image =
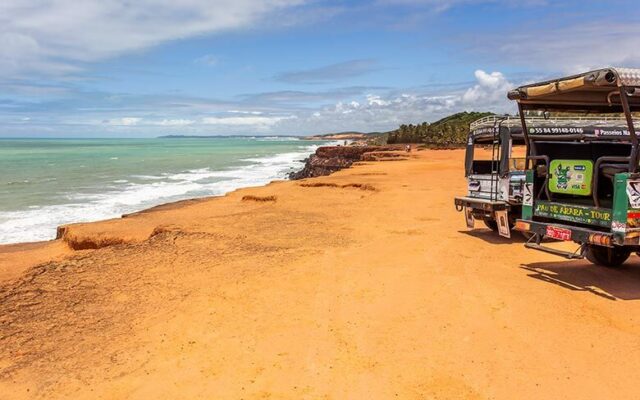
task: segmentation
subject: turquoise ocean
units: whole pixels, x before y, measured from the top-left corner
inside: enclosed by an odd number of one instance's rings
[[[55,238],[56,226],[69,223],[93,221],[110,218],[169,202],[190,198],[221,195],[241,187],[261,185],[277,179],[286,179],[289,172],[302,168],[304,160],[322,143],[283,137],[227,137],[219,138],[90,139],[0,139],[0,244],[49,240]]]

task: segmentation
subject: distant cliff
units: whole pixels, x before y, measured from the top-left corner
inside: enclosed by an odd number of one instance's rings
[[[301,171],[290,173],[289,178],[294,180],[312,177],[328,175],[339,170],[350,167],[355,162],[366,160],[376,160],[384,157],[379,153],[394,150],[399,150],[402,148],[395,146],[324,146],[318,148],[315,153],[307,159],[304,167]],[[389,153],[390,156],[396,153]]]
[[[306,136],[302,139],[311,140],[361,140],[367,137],[366,133],[357,132],[353,132],[345,132],[324,134],[318,135]]]
[[[302,137],[303,139],[308,140],[345,140],[368,141],[387,135],[383,132],[375,132],[365,133],[353,131],[347,131],[345,132],[332,133],[316,135]]]

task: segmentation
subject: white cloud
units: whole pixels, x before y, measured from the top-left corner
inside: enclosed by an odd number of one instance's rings
[[[241,114],[260,115],[264,114],[260,111],[255,111],[237,110],[229,110],[228,113]]]
[[[403,123],[417,123],[425,121],[433,121],[453,113],[463,111],[492,111],[497,113],[514,112],[516,107],[506,97],[506,92],[514,86],[501,72],[475,71],[476,83],[467,89],[431,94],[415,92],[383,95],[379,94],[369,94],[365,96],[366,102],[350,101],[343,101],[306,114],[300,114],[298,119],[280,121],[274,126],[280,132],[294,133],[306,132],[330,132],[350,130],[368,131],[377,130],[382,131],[392,129]]]
[[[0,71],[4,75],[15,75],[25,71],[47,71],[48,74],[57,75],[75,72],[79,71],[79,68],[68,63],[57,61],[55,58],[46,56],[47,50],[41,46],[39,42],[32,37],[21,33],[4,31],[0,25]],[[2,23],[2,18],[0,15],[0,24]]]
[[[103,121],[109,125],[116,126],[131,126],[138,125],[138,123],[143,119],[136,117],[122,117],[124,118],[119,118]]]
[[[168,41],[182,39],[204,34],[245,27],[277,10],[300,4],[305,0],[218,0],[214,2],[206,0],[138,0],[134,1],[120,0],[42,0],[38,1],[14,0],[3,0],[0,4],[0,73],[13,74],[30,72],[67,73],[76,70],[78,63],[91,62],[149,47]]]
[[[117,126],[131,126],[138,125],[142,119],[137,117],[124,117],[120,118],[116,118],[106,119],[101,122],[106,125]],[[64,123],[75,124],[81,124],[84,122],[77,120],[68,120]],[[90,123],[92,121],[85,121]]]
[[[519,33],[498,36],[482,35],[476,38],[468,38],[468,44],[477,57],[478,53],[490,60],[503,60],[511,65],[517,65],[529,68],[541,69],[555,73],[561,72],[567,74],[579,73],[598,68],[614,66],[640,67],[640,24],[630,22],[606,20],[593,21],[557,27],[544,25],[533,29],[520,29]]]
[[[165,119],[154,123],[161,126],[184,126],[193,125],[196,121],[188,119]]]
[[[300,100],[293,103],[288,100],[274,101],[272,97],[264,98],[257,96],[228,103],[206,102],[201,99],[184,97],[177,100],[172,97],[162,99],[143,97],[126,98],[127,103],[119,103],[122,99],[113,99],[111,95],[101,102],[79,102],[83,106],[73,113],[59,112],[68,108],[66,101],[42,104],[42,108],[53,110],[51,114],[40,114],[27,124],[16,124],[20,117],[34,116],[29,102],[23,109],[21,103],[8,103],[4,114],[0,114],[0,124],[6,132],[18,132],[20,126],[30,125],[29,131],[19,131],[26,133],[63,126],[65,134],[85,135],[88,127],[92,127],[92,133],[98,135],[106,133],[151,136],[179,131],[191,134],[304,134],[352,130],[367,131],[395,129],[400,124],[435,120],[459,111],[492,111],[497,113],[514,112],[516,107],[506,99],[506,93],[513,85],[503,73],[478,70],[475,74],[475,82],[467,87],[453,86],[452,90],[441,86],[429,88],[407,88],[400,92],[383,88],[365,88],[355,91],[337,90],[333,97],[324,92],[298,92]],[[320,99],[318,106],[309,106],[306,99],[310,97]],[[137,110],[127,115],[128,110]]]
[[[383,100],[380,96],[371,94],[366,95],[367,103],[371,106],[388,106],[391,102]]]
[[[507,104],[506,92],[515,86],[506,80],[503,74],[499,72],[488,73],[482,70],[477,70],[475,73],[477,84],[466,90],[461,99],[463,104],[476,105],[484,104],[493,105],[501,103]]]
[[[202,123],[206,125],[216,125],[239,126],[250,126],[259,127],[272,126],[283,120],[295,118],[292,116],[250,116],[248,117],[208,117],[202,118]]]
[[[124,126],[131,127],[135,126],[144,127],[183,127],[196,124],[196,121],[191,119],[165,119],[159,120],[151,118],[131,117],[125,117],[123,118],[119,118],[107,120],[105,122],[113,126]]]

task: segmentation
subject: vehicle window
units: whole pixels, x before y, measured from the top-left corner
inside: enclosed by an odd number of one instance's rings
[[[511,157],[509,160],[509,171],[525,171],[526,151],[526,147],[522,145],[513,145],[511,151]]]
[[[490,145],[483,145],[478,144],[474,145],[474,155],[473,159],[477,161],[491,161],[492,159],[492,146]],[[497,148],[496,150],[496,157],[497,155]]]
[[[509,170],[512,171],[524,171],[525,169],[525,164],[526,158],[522,157],[519,157],[515,158],[510,158],[509,161]]]

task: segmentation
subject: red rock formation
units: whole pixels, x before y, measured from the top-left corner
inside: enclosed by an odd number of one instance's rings
[[[306,161],[305,167],[301,171],[290,173],[289,178],[294,180],[307,178],[311,177],[328,175],[341,169],[348,168],[355,162],[361,161],[365,159],[365,154],[372,152],[397,151],[401,147],[393,146],[325,146],[317,149],[315,154],[311,155]]]

